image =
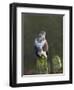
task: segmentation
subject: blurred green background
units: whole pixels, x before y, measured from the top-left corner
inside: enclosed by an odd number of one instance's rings
[[[40,31],[46,31],[47,35],[46,34],[46,38],[48,42],[49,47],[48,56],[48,67],[49,71],[48,73],[50,74],[55,73],[62,73],[63,71],[63,15],[59,15],[47,14],[36,14],[32,13],[34,14],[28,13],[22,13],[22,75],[25,74],[34,74],[33,71],[35,72],[35,68],[36,58],[34,48],[34,40],[37,35]],[[54,56],[59,56],[61,61],[62,67],[56,72],[55,72],[54,68],[55,68],[54,64],[52,60],[53,60]]]

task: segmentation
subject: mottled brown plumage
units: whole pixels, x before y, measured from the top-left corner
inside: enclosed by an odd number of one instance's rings
[[[43,51],[46,51],[47,53],[48,49],[48,43],[47,40],[43,47]]]

